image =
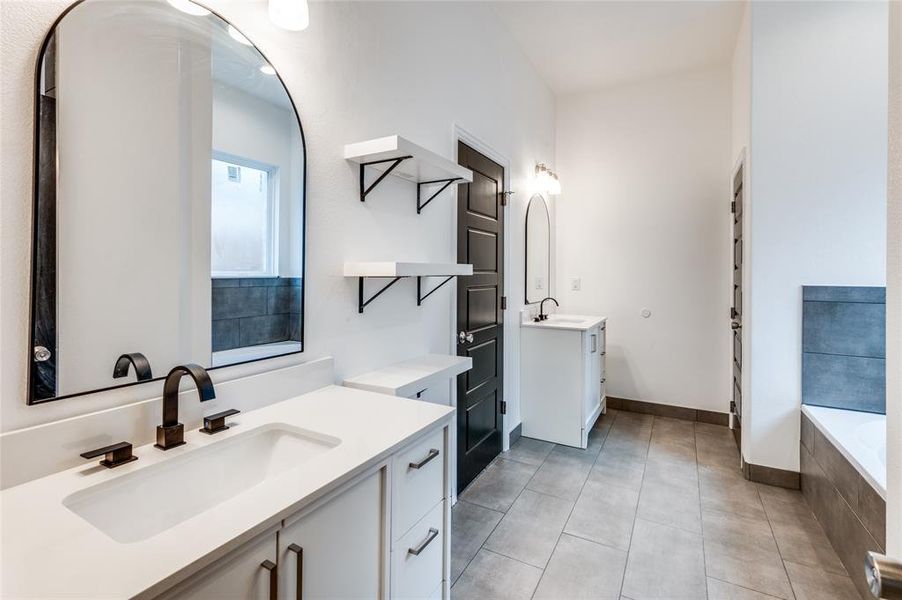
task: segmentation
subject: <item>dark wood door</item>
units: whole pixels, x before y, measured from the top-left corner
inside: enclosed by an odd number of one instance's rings
[[[730,411],[733,416],[734,432],[738,444],[741,438],[742,390],[741,382],[742,368],[742,335],[743,294],[742,283],[744,253],[743,242],[743,166],[740,166],[733,179],[733,197],[731,206],[733,217],[733,269],[731,323],[733,342],[732,356],[733,372],[733,387]]]
[[[464,489],[502,450],[503,408],[503,328],[502,295],[503,291],[504,171],[502,167],[463,143],[458,144],[458,163],[473,171],[473,183],[458,186],[458,262],[473,264],[474,276],[459,277],[457,302],[458,342],[458,355],[472,357],[474,368],[458,377],[457,408],[457,453],[458,492]]]

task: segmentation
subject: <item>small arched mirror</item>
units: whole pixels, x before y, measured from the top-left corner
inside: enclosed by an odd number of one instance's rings
[[[527,207],[526,219],[525,272],[525,299],[527,304],[538,302],[550,295],[550,217],[546,202],[542,195],[536,194],[531,198]]]
[[[303,334],[305,147],[297,110],[278,73],[252,42],[224,18],[189,0],[81,0],[67,9],[49,31],[39,54],[36,75],[35,191],[29,403],[37,403],[135,383],[164,375],[175,365],[191,362],[212,368],[302,351]],[[121,356],[141,356],[147,368],[140,373],[114,367]]]

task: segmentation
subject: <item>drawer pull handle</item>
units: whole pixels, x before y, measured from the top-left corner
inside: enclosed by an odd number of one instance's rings
[[[278,596],[278,568],[276,564],[269,560],[265,560],[261,563],[261,567],[269,572],[269,596],[270,600],[277,600]]]
[[[408,554],[410,555],[417,556],[438,536],[439,532],[436,528],[430,528],[428,535],[424,541],[417,546],[413,548],[408,548]]]
[[[302,600],[303,596],[303,548],[292,542],[287,548],[289,552],[294,552],[296,555],[296,600]]]
[[[440,453],[438,449],[430,449],[429,453],[425,458],[420,461],[415,463],[413,462],[409,463],[409,469],[420,469],[439,455]]]

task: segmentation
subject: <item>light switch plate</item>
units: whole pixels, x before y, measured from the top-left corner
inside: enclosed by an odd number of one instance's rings
[[[571,282],[570,280],[571,285],[570,287],[572,291],[580,291],[581,289],[581,278],[571,278]]]

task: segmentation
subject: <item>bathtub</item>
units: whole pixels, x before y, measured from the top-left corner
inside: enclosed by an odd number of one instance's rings
[[[861,475],[885,501],[886,497],[886,415],[807,405],[802,405],[802,411],[826,438],[830,440],[848,461],[858,470]]]

